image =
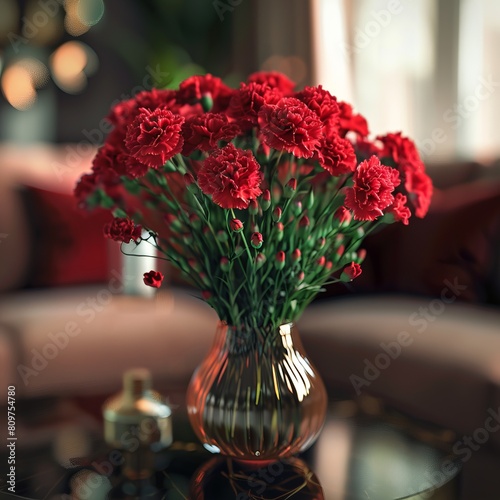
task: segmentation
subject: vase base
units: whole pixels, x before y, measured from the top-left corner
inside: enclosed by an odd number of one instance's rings
[[[277,461],[250,461],[253,467],[239,461],[222,456],[212,459],[206,463],[194,474],[191,486],[191,499],[196,500],[209,500],[215,498],[263,498],[263,492],[267,493],[265,498],[284,498],[283,492],[286,492],[286,498],[291,498],[303,500],[324,500],[322,488],[316,476],[303,461],[295,457],[282,458]]]
[[[225,457],[231,459],[232,461],[250,469],[257,469],[268,466],[268,465],[289,457],[277,457],[273,459],[262,459],[264,460],[256,459],[242,459],[234,457]]]

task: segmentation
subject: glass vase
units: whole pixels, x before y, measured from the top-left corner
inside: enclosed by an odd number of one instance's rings
[[[193,375],[187,393],[187,410],[192,427],[206,448],[242,461],[272,461],[298,453],[309,447],[317,438],[322,428],[326,413],[327,397],[324,385],[318,373],[307,357],[300,340],[296,327],[291,323],[284,324],[273,331],[240,329],[218,322],[215,341],[209,353]]]

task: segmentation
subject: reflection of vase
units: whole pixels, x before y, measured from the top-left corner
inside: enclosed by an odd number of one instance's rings
[[[279,499],[324,500],[323,490],[317,478],[305,462],[295,457],[266,463],[260,467],[246,467],[243,463],[219,457],[206,462],[193,476],[190,487],[190,496],[191,500],[226,499]]]
[[[294,325],[290,323],[284,324],[274,331],[244,331],[219,322],[213,347],[193,376],[187,394],[188,415],[192,426],[205,447],[240,460],[273,460],[294,454],[306,449],[315,441],[323,425],[326,412],[327,398],[322,380],[306,356]]]

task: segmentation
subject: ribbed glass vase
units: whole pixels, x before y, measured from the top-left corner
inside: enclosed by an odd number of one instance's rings
[[[187,393],[187,408],[192,427],[204,445],[208,448],[241,461],[259,461],[274,460],[292,455],[308,448],[317,438],[322,428],[326,413],[327,397],[324,385],[318,373],[305,354],[296,327],[291,323],[283,324],[274,331],[243,331],[219,321],[214,344],[208,355],[193,375]]]

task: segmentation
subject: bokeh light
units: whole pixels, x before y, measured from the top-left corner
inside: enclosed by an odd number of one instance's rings
[[[19,110],[25,110],[32,106],[36,100],[37,96],[37,88],[41,87],[47,83],[49,74],[47,69],[44,64],[35,59],[29,58],[25,58],[9,64],[2,75],[1,82],[2,92],[9,103],[15,108]]]
[[[87,45],[76,41],[71,41],[62,45],[55,50],[50,59],[50,64],[53,78],[58,87],[65,92],[72,94],[77,94],[83,91],[87,84],[87,77],[97,70],[98,60],[96,53]]]
[[[64,24],[66,31],[71,35],[76,37],[86,33],[89,29],[100,21],[104,14],[105,9],[103,0],[65,0],[64,5],[66,13]]]

